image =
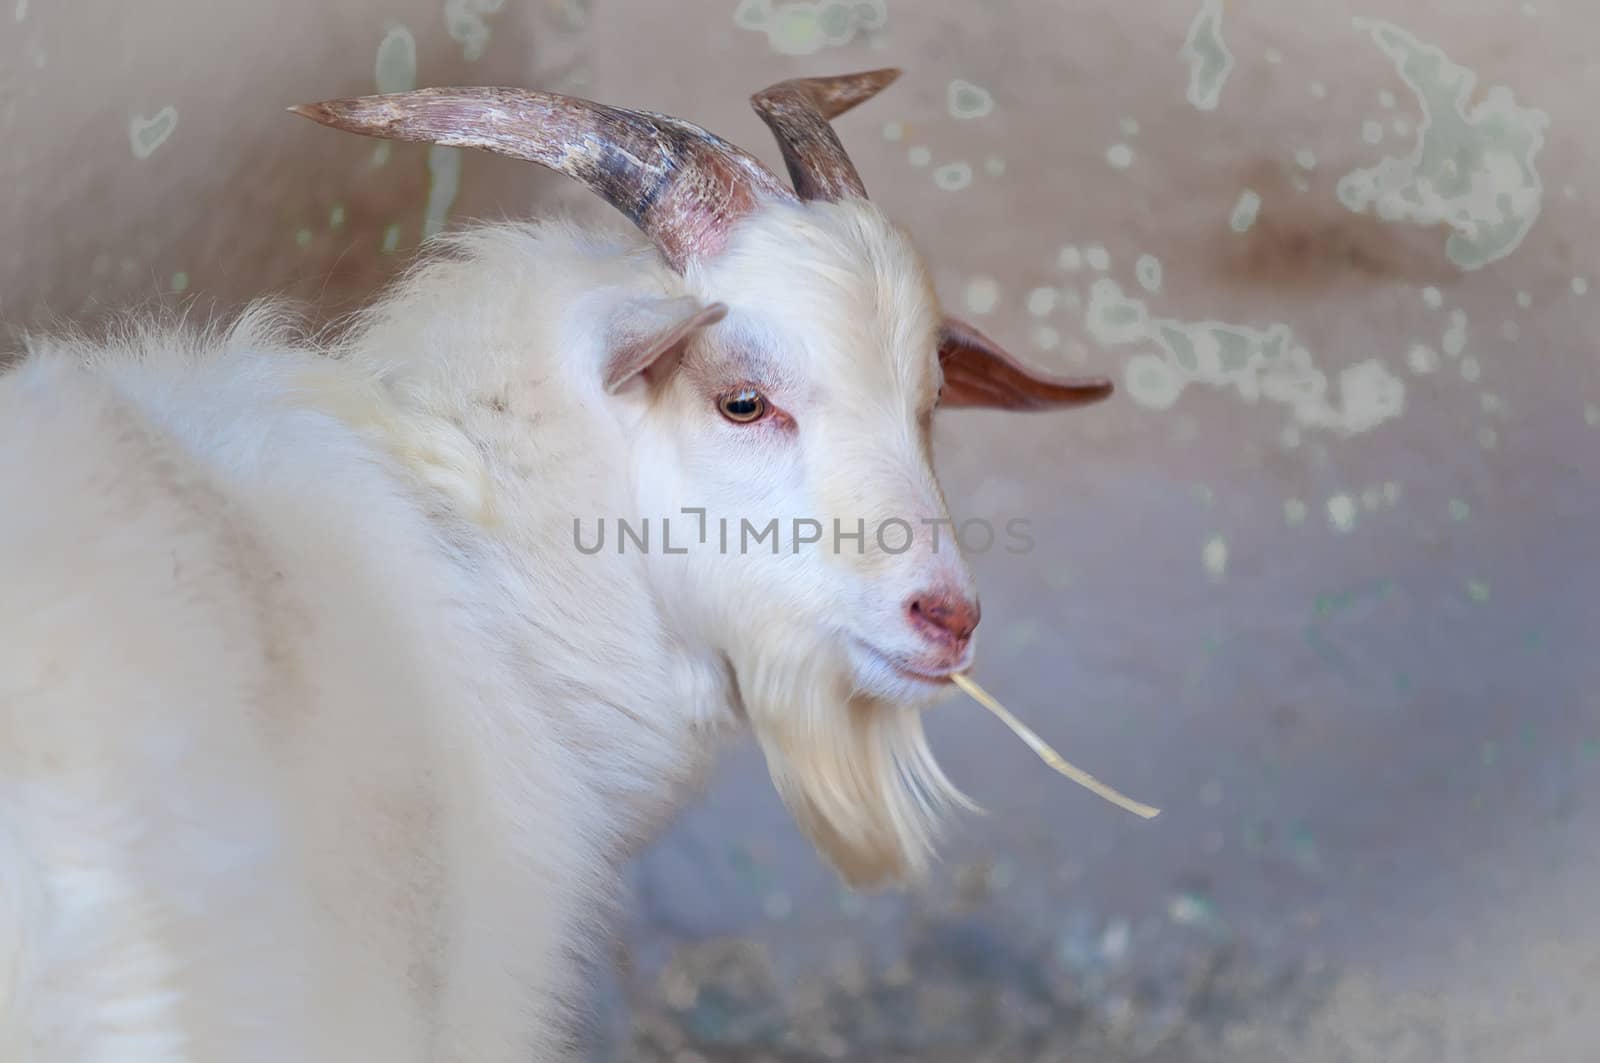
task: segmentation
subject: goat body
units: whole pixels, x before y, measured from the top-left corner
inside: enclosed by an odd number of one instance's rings
[[[1109,394],[1106,382],[1043,380],[968,327],[944,318],[916,250],[870,203],[824,121],[888,83],[881,73],[783,85],[755,99],[784,144],[800,198],[727,144],[681,121],[515,90],[434,90],[307,109],[332,125],[499,150],[573,172],[625,208],[645,236],[548,225],[488,225],[445,238],[383,297],[325,343],[291,339],[288,322],[263,303],[226,331],[134,326],[106,341],[39,339],[0,381],[0,1050],[4,1063],[351,1060],[523,1063],[571,1058],[582,963],[595,948],[621,863],[667,821],[735,727],[749,725],[799,826],[853,886],[909,880],[927,865],[942,808],[963,801],[929,754],[919,716],[972,661],[978,608],[971,572],[939,525],[949,520],[930,457],[935,406],[1078,406]],[[678,517],[688,510],[710,523],[783,520],[770,554],[739,549],[583,550],[574,522]],[[854,551],[806,547],[800,523],[865,526]],[[894,549],[880,531],[898,521],[908,538]]]
[[[519,1060],[558,1058],[575,967],[566,958],[590,944],[613,866],[662,819],[704,763],[731,689],[722,663],[675,642],[637,557],[573,551],[569,515],[626,513],[624,428],[567,387],[551,352],[585,352],[565,277],[601,282],[633,248],[587,248],[561,227],[493,231],[468,256],[422,270],[347,347],[330,354],[280,342],[261,310],[215,340],[145,331],[104,348],[45,342],[0,381],[0,1055],[4,1060]]]

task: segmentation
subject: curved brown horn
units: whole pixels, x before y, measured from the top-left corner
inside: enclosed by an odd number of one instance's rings
[[[866,198],[865,187],[829,121],[877,94],[900,76],[899,69],[889,68],[829,77],[793,79],[776,84],[750,98],[754,108],[773,132],[779,144],[794,187],[802,200],[836,200],[848,197]]]
[[[336,129],[382,138],[479,149],[533,162],[574,178],[611,203],[650,236],[676,271],[721,249],[729,226],[765,199],[794,200],[779,178],[754,157],[692,123],[668,116],[610,106],[556,94],[509,88],[435,88],[322,102],[288,108],[293,112]]]

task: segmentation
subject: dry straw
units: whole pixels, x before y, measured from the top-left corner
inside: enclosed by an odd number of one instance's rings
[[[1068,762],[973,680],[965,675],[958,673],[950,676],[959,688],[998,717],[1048,765],[1056,771],[1108,801],[1145,819],[1151,819],[1159,814],[1159,809],[1134,801]]]

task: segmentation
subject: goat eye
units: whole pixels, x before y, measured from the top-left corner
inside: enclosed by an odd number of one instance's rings
[[[753,389],[747,388],[725,394],[718,399],[720,413],[731,422],[747,424],[761,419],[767,412],[767,401],[763,395]]]

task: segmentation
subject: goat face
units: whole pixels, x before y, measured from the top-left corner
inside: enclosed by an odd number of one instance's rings
[[[926,862],[940,805],[962,800],[939,771],[924,743],[919,711],[954,689],[948,675],[971,667],[980,612],[977,588],[953,533],[932,460],[931,424],[940,405],[1025,407],[1034,402],[1082,402],[1104,395],[1101,382],[1043,383],[969,330],[943,317],[926,270],[909,240],[864,199],[769,206],[734,229],[723,252],[685,274],[683,308],[720,307],[686,341],[617,389],[616,400],[640,405],[636,473],[642,513],[668,515],[703,508],[705,517],[680,517],[687,553],[651,556],[663,597],[732,662],[744,705],[780,790],[807,831],[850,882],[862,885],[913,875]]]
[[[511,88],[433,89],[295,108],[318,122],[365,134],[491,150],[565,172],[601,194],[650,236],[666,269],[641,268],[639,285],[606,305],[600,383],[633,434],[636,458],[631,474],[641,513],[676,521],[678,553],[651,552],[651,575],[679,629],[725,656],[778,788],[804,828],[850,883],[860,886],[906,878],[926,865],[941,805],[963,800],[938,769],[925,744],[919,711],[951,689],[949,675],[971,666],[979,611],[977,591],[953,535],[931,460],[930,425],[936,405],[1040,409],[1096,402],[1111,393],[1108,381],[1042,379],[968,326],[941,315],[926,270],[908,240],[875,209],[828,122],[892,82],[895,70],[779,83],[752,98],[778,138],[794,190],[750,155],[681,119]]]

